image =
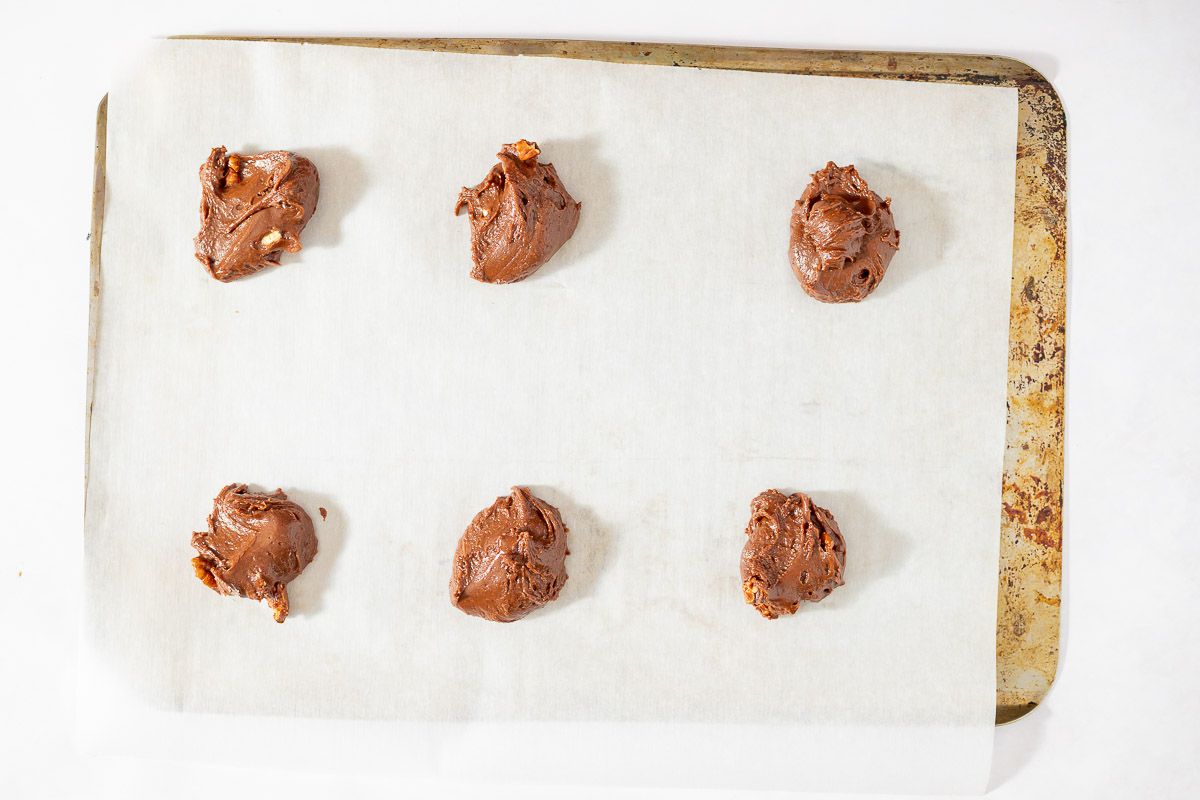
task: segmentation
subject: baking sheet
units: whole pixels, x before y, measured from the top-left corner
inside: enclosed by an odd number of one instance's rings
[[[486,736],[520,737],[554,758],[557,779],[890,791],[979,790],[986,779],[994,708],[995,574],[1003,434],[1016,111],[1014,90],[524,59],[247,43],[163,42],[110,98],[107,195],[88,510],[90,692],[154,729],[207,713],[385,720],[367,738],[396,742],[405,770],[530,780],[521,764],[488,764]],[[288,147],[313,158],[322,174],[322,198],[300,253],[278,269],[226,287],[210,280],[192,257],[198,163],[215,143],[242,150]],[[452,546],[470,516],[513,483],[527,483],[560,508],[571,531],[570,579],[559,603],[517,625],[493,626],[456,613],[445,599]],[[319,559],[290,587],[295,617],[276,627],[262,608],[218,598],[191,577],[186,533],[202,524],[216,489],[234,479],[284,489],[308,507],[326,506]],[[534,137],[584,208],[578,233],[534,279],[506,288],[466,279],[467,223],[450,215],[458,187],[483,177],[499,142]],[[880,291],[858,307],[830,307],[807,300],[786,267],[787,216],[809,173],[829,159],[856,163],[879,192],[893,196],[903,244]],[[736,566],[750,497],[767,486],[808,491],[836,514],[848,540],[847,586],[793,618],[768,624],[741,602]],[[791,754],[818,747],[830,769],[798,776]]]

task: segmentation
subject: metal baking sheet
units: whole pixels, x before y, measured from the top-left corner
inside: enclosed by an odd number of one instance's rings
[[[283,39],[258,37],[259,41],[284,41],[506,55],[525,55],[801,74],[1017,87],[1018,93],[1017,169],[1015,179],[1014,248],[1009,339],[1009,386],[1003,501],[999,516],[1000,550],[997,634],[997,723],[1019,718],[1041,700],[1053,680],[1057,663],[1059,606],[1061,580],[1063,396],[1065,321],[1065,120],[1054,89],[1035,71],[1017,61],[984,56],[759,49],[632,43],[511,40]],[[106,105],[99,109],[92,242],[93,346],[96,332],[95,300],[100,293]]]

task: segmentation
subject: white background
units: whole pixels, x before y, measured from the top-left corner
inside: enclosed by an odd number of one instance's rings
[[[323,3],[198,3],[165,12],[153,7],[33,3],[0,17],[3,167],[0,171],[0,350],[5,389],[0,399],[0,794],[16,797],[175,797],[279,791],[282,796],[403,796],[382,782],[232,769],[203,770],[183,763],[80,758],[72,743],[81,570],[83,414],[87,319],[87,258],[94,110],[115,68],[143,36],[188,32],[570,37],[841,48],[977,52],[1016,56],[1044,72],[1060,93],[1068,115],[1070,247],[1066,573],[1062,661],[1056,685],[1042,708],[998,733],[991,794],[997,797],[1186,797],[1200,792],[1200,700],[1194,678],[1200,650],[1196,616],[1200,549],[1192,517],[1198,505],[1196,396],[1200,397],[1197,226],[1190,206],[1200,175],[1195,149],[1200,133],[1200,87],[1193,49],[1200,32],[1200,5],[1189,3],[876,3],[614,3],[573,10],[565,3],[434,5]],[[600,792],[510,791],[491,796],[601,796]],[[811,755],[780,753],[803,769],[812,768]],[[420,796],[455,796],[454,791],[425,787]],[[604,790],[603,796],[644,796],[645,792]]]

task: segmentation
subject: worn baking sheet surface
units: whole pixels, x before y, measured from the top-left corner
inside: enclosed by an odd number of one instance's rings
[[[587,722],[615,756],[644,749],[660,735],[695,741],[645,774],[608,774],[610,780],[794,785],[794,771],[773,773],[751,752],[732,766],[697,754],[755,750],[763,734],[804,747],[840,735],[842,770],[805,788],[868,788],[904,772],[902,789],[977,788],[985,777],[995,685],[992,628],[1003,433],[1016,117],[1015,91],[288,46],[166,43],[112,99],[88,516],[90,642],[100,681],[137,687],[130,700],[158,709],[376,718],[458,724],[460,744],[487,727],[525,721],[553,749],[561,722]],[[213,283],[191,259],[198,154],[217,142],[240,148],[291,146],[322,168],[322,206],[306,234],[307,250],[286,267],[228,287]],[[293,585],[297,618],[277,629],[255,610],[188,585],[186,533],[202,519],[215,488],[232,479],[281,484],[307,505],[329,508],[319,560]],[[470,515],[511,482],[531,483],[562,508],[573,533],[572,580],[555,608],[510,627],[488,626],[453,612],[443,597],[452,543]],[[555,262],[525,284],[498,289],[464,279],[465,223],[448,215],[457,186],[486,171],[496,144],[521,135],[538,137],[585,208],[579,232]],[[895,203],[905,246],[873,301],[846,309],[808,302],[785,267],[786,217],[809,172],[828,158],[856,162]],[[850,584],[817,608],[771,625],[740,604],[735,566],[749,497],[771,485],[811,490],[838,514],[851,544]]]

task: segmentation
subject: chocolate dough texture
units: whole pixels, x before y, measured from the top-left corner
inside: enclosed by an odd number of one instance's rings
[[[561,182],[552,163],[538,163],[540,152],[537,143],[523,140],[504,145],[498,154],[499,161],[476,187],[461,189],[455,208],[456,215],[466,209],[471,225],[472,278],[486,283],[511,283],[525,279],[546,263],[573,234],[579,219],[581,204],[575,202]]]
[[[461,536],[454,556],[450,590],[451,604],[468,614],[496,622],[513,622],[557,598],[566,581],[565,558],[568,554],[566,538],[568,532],[557,509],[521,487],[514,487],[508,496],[498,497],[492,505],[477,514]]]
[[[842,585],[846,553],[844,541],[833,515],[827,510],[816,505],[803,493],[787,495],[772,489],[761,493],[751,502],[751,517],[745,532],[747,537],[742,553],[740,566],[743,592],[746,602],[753,605],[765,618],[774,619],[781,615],[795,613],[801,601],[820,602],[835,588]]]
[[[829,161],[827,166],[815,174],[794,207],[791,220],[790,259],[794,274],[811,297],[826,303],[859,302],[868,296],[880,283],[894,254],[899,248],[900,234],[895,227],[889,198],[884,199],[872,191],[853,165],[842,168]]]
[[[237,595],[258,601],[265,599],[277,622],[282,623],[288,615],[289,605],[286,585],[300,574],[316,555],[318,545],[312,520],[300,506],[290,501],[281,489],[270,494],[250,492],[245,484],[231,484],[224,487],[215,499],[207,530],[192,534],[191,544],[199,553],[192,561],[196,576],[206,585],[222,595]]]
[[[313,163],[304,157],[285,151],[270,151],[252,155],[227,154],[224,146],[213,149],[199,173],[202,192],[200,229],[194,240],[196,257],[214,278],[223,282],[230,282],[278,264],[282,252],[298,252],[301,248],[300,234],[316,209],[319,191],[319,175]]]

